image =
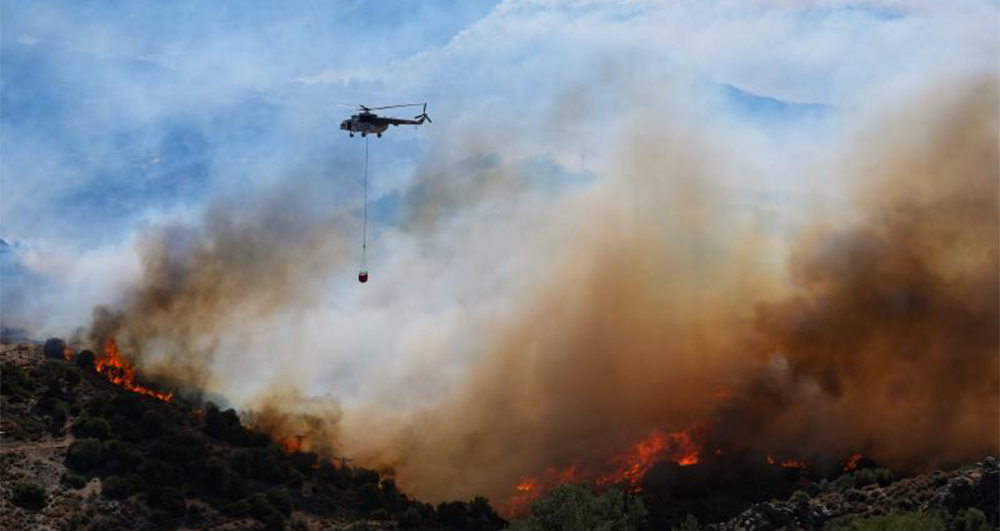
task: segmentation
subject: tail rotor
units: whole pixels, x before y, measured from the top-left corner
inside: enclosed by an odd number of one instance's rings
[[[429,123],[433,123],[429,116],[428,116],[426,112],[426,108],[427,104],[425,102],[423,105],[422,113],[413,118],[421,123],[426,120]]]

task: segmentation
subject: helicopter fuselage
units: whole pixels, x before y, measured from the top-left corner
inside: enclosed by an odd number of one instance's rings
[[[426,119],[422,116],[415,120],[411,120],[388,117],[381,117],[376,114],[369,112],[361,112],[363,113],[353,115],[348,119],[341,122],[340,129],[347,131],[353,136],[356,133],[361,133],[362,137],[368,134],[375,134],[379,136],[388,129],[389,125],[397,126],[400,125],[421,125]]]

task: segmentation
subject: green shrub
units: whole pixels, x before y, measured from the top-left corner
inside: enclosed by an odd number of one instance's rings
[[[106,441],[102,445],[102,461],[113,470],[119,472],[130,472],[136,470],[144,463],[145,459],[141,450],[133,443],[121,441],[117,439],[111,439]]]
[[[184,495],[183,491],[178,488],[171,486],[165,486],[163,487],[155,487],[149,491],[148,501],[152,506],[167,512],[173,517],[183,516],[186,508]]]
[[[61,430],[68,418],[69,412],[69,406],[64,402],[60,400],[54,400],[50,409],[52,425],[53,430]]]
[[[87,481],[85,477],[81,475],[72,472],[66,471],[61,477],[61,482],[75,489],[81,489],[86,485]]]
[[[291,496],[284,489],[280,489],[267,493],[267,499],[271,506],[287,517],[290,516],[293,510],[293,505]]]
[[[138,474],[148,483],[152,485],[163,486],[180,486],[183,481],[183,473],[180,466],[157,459],[148,459],[138,466]]]
[[[273,513],[277,513],[277,511],[269,502],[266,495],[262,493],[256,493],[249,498],[248,500],[250,507],[250,515],[259,521],[263,522]]]
[[[397,521],[400,528],[405,529],[411,529],[419,527],[422,521],[420,512],[417,507],[411,506],[397,516]]]
[[[73,467],[84,470],[90,469],[99,466],[102,461],[102,449],[101,442],[95,438],[85,438],[73,442],[69,447],[67,452],[66,463]]]
[[[32,372],[33,376],[44,382],[47,388],[45,393],[50,396],[59,396],[62,392],[61,386],[67,367],[63,361],[51,359],[44,361],[41,365],[37,366]]]
[[[802,490],[796,490],[789,499],[790,502],[799,505],[803,504],[808,503],[811,497],[806,491]]]
[[[128,476],[110,476],[106,477],[101,480],[101,491],[102,495],[110,499],[125,499],[137,493],[141,490],[141,479],[133,475]]]
[[[851,519],[845,522],[834,523],[825,527],[825,531],[945,531],[945,524],[937,515],[915,512],[904,512],[875,517]]]
[[[645,527],[646,511],[640,499],[629,496],[617,489],[608,489],[598,495],[585,486],[568,484],[560,486],[538,500],[532,507],[532,515],[528,518],[512,521],[509,530],[514,531],[590,531],[596,529],[613,529],[617,531],[634,531]]]
[[[143,436],[150,438],[158,437],[161,433],[166,420],[160,413],[152,409],[150,409],[145,411],[139,419],[139,423]]]
[[[73,424],[71,430],[74,435],[79,438],[94,438],[102,440],[110,438],[112,431],[111,426],[108,421],[103,418],[97,417],[85,416],[77,419]]]
[[[285,518],[280,513],[274,512],[269,515],[264,521],[264,531],[285,531]]]
[[[76,359],[76,365],[80,368],[84,370],[93,370],[94,367],[95,355],[92,350],[86,349],[77,354]]]
[[[11,362],[5,362],[0,370],[0,394],[11,396],[19,396],[24,397],[29,396],[32,387],[32,383],[28,375],[17,365]]]
[[[63,378],[68,387],[74,387],[79,384],[82,380],[82,375],[79,369],[75,367],[66,367],[64,371]]]
[[[46,489],[41,485],[34,482],[21,482],[14,488],[13,497],[13,502],[17,505],[24,508],[34,510],[39,510],[45,507],[46,503]]]
[[[852,474],[854,482],[854,487],[859,488],[867,485],[876,484],[882,486],[886,486],[890,484],[894,481],[894,475],[890,470],[883,468],[874,468],[870,469],[862,469],[857,471]]]
[[[954,531],[980,531],[989,529],[985,514],[977,508],[970,508],[960,510],[952,522],[951,527]]]
[[[700,531],[700,526],[696,517],[692,514],[688,514],[682,523],[672,528],[672,531]]]

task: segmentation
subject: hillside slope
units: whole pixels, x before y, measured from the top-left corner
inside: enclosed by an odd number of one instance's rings
[[[42,345],[3,345],[0,351],[0,395],[2,442],[0,446],[0,506],[4,531],[66,530],[267,529],[325,530],[348,529],[500,530],[505,524],[484,498],[431,505],[412,500],[376,471],[345,466],[319,459],[314,453],[287,450],[266,435],[243,426],[235,412],[174,397],[169,401],[123,389],[95,371],[83,355],[71,362],[50,351],[47,360]]]

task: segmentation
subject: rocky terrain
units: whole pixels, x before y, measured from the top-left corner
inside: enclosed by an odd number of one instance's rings
[[[958,515],[973,509],[982,513],[986,521],[995,528],[998,522],[998,505],[1000,501],[1000,468],[996,457],[990,456],[980,462],[951,471],[940,471],[895,481],[890,477],[878,478],[873,472],[861,471],[843,476],[835,481],[825,481],[811,485],[808,489],[796,492],[787,501],[772,501],[755,504],[737,517],[722,524],[707,526],[711,531],[760,531],[780,529],[813,530],[836,527],[856,520],[871,519],[888,515],[912,512],[940,516],[941,521],[954,520]]]

